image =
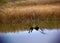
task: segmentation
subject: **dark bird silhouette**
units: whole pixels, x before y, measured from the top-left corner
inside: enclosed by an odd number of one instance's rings
[[[29,28],[29,33],[33,31],[34,28],[32,27]]]
[[[34,28],[35,27],[30,27],[29,29],[29,33],[33,31],[33,29],[35,29],[37,32],[39,29],[39,27],[37,26]]]
[[[34,28],[37,32],[39,30],[39,27],[38,26],[32,27],[32,25],[29,29],[29,33],[33,31]],[[44,29],[40,29],[42,31],[39,31],[43,34],[45,34],[43,30]]]
[[[39,27],[37,25],[34,29],[38,31],[39,29]]]

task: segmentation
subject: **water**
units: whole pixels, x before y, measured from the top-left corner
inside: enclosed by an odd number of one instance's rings
[[[13,32],[1,33],[0,31],[0,43],[55,43],[57,41],[58,33],[57,35],[58,31],[56,29],[50,30],[45,29],[44,32],[46,34],[42,34],[40,30],[38,31],[34,30],[30,33],[27,33],[30,31],[21,31]]]

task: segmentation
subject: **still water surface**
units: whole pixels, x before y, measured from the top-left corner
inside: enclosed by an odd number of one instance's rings
[[[49,30],[45,29],[44,32],[46,34],[42,34],[41,31],[39,31],[33,30],[32,33],[27,33],[30,31],[23,31],[13,32],[1,33],[0,31],[0,43],[55,43],[55,41],[56,41],[58,36],[57,35],[58,32],[57,29]]]

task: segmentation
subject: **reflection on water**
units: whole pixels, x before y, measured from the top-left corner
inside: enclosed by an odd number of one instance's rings
[[[57,36],[57,32],[58,34],[57,30],[53,29],[54,30],[46,30],[45,28],[44,32],[47,34],[43,34],[39,31],[33,30],[32,33],[28,33],[28,31],[21,31],[13,33],[13,32],[4,33],[0,33],[0,43],[55,43],[55,42],[57,39],[56,40]]]

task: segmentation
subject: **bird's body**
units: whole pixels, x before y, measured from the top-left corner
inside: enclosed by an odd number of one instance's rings
[[[39,27],[37,25],[34,29],[38,31],[39,29]]]
[[[29,29],[29,33],[33,31],[34,28],[37,32],[39,29],[39,27],[38,26],[32,27],[32,25]],[[43,34],[45,34],[43,30],[42,28],[40,32]]]
[[[29,33],[33,31],[33,29],[35,29],[37,32],[39,29],[39,27],[37,26],[34,28],[35,27],[30,27],[29,32]]]

